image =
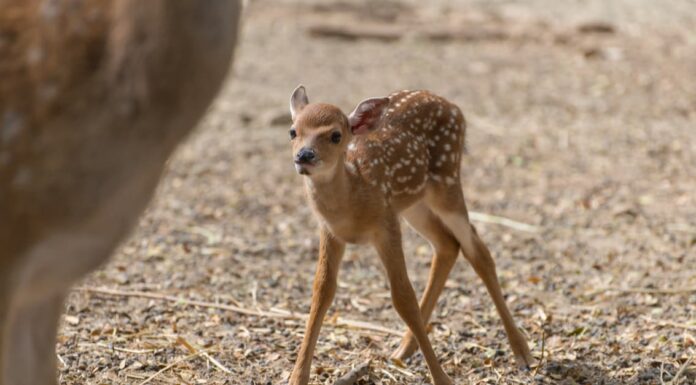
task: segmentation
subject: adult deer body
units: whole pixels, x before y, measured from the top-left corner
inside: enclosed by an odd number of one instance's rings
[[[314,283],[311,310],[304,337],[290,381],[292,385],[308,384],[312,356],[322,321],[335,294],[337,274],[346,243],[369,243],[375,247],[388,275],[394,307],[409,328],[394,356],[403,359],[411,355],[420,346],[436,385],[452,384],[438,362],[427,336],[425,324],[430,316],[460,250],[483,281],[499,313],[518,363],[523,366],[531,365],[532,360],[525,338],[517,328],[506,305],[497,279],[494,262],[488,250],[469,221],[460,181],[460,160],[465,138],[465,120],[459,108],[444,99],[426,91],[399,91],[386,98],[374,98],[363,101],[347,117],[337,107],[327,104],[309,104],[304,87],[300,86],[294,91],[290,102],[293,126],[290,132],[296,170],[304,176],[309,201],[320,221],[320,254]],[[403,218],[432,244],[434,252],[430,277],[419,307],[414,291],[408,279],[402,248],[399,217]]]
[[[85,0],[79,1],[0,0],[0,385],[48,385],[56,382],[55,341],[57,325],[67,291],[72,283],[105,261],[117,243],[126,235],[150,198],[168,156],[201,117],[224,80],[235,44],[240,6],[238,1],[222,0]]]

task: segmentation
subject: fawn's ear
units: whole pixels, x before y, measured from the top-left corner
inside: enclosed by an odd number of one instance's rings
[[[298,85],[295,90],[294,90],[290,99],[290,109],[292,120],[294,121],[299,113],[309,102],[306,93],[305,87],[302,85]]]
[[[348,117],[351,131],[355,135],[365,134],[377,128],[381,119],[383,113],[386,107],[389,103],[389,98],[371,98],[363,101],[352,111]]]

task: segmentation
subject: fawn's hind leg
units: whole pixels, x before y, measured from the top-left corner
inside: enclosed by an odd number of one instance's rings
[[[457,258],[459,251],[459,243],[436,215],[421,201],[401,213],[402,217],[422,236],[429,241],[433,249],[432,264],[427,285],[420,302],[420,308],[423,321],[426,326],[432,313],[450,272]],[[418,348],[418,344],[411,331],[407,330],[403,337],[400,345],[391,356],[403,360],[411,356]]]
[[[484,283],[494,303],[504,325],[510,344],[519,366],[528,368],[533,362],[526,339],[517,327],[505,302],[498,280],[494,261],[488,249],[478,235],[474,227],[470,224],[466,206],[460,184],[456,184],[448,186],[440,185],[429,186],[426,198],[428,205],[454,235],[460,244],[464,255]]]
[[[430,370],[434,385],[452,385],[453,383],[443,370],[428,338],[426,330],[415,293],[409,279],[402,247],[401,234],[398,219],[395,214],[391,214],[386,220],[383,226],[374,232],[371,242],[376,250],[385,269],[389,280],[392,301],[394,308],[413,334],[416,339]]]

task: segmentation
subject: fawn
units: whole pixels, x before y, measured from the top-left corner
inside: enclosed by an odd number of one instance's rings
[[[0,9],[0,385],[47,385],[56,384],[56,333],[64,301],[71,284],[105,261],[148,203],[169,155],[203,115],[222,84],[232,59],[241,7],[237,0],[75,0],[71,1],[3,0]]]
[[[386,97],[365,99],[347,116],[338,108],[329,104],[309,103],[304,86],[299,85],[294,91],[289,102],[293,124],[290,133],[296,171],[304,177],[307,197],[320,223],[320,253],[314,282],[311,309],[304,336],[290,381],[292,385],[308,384],[312,357],[322,322],[335,294],[337,275],[346,243],[370,243],[376,250],[387,273],[394,307],[409,329],[392,357],[406,359],[420,347],[436,385],[452,383],[441,367],[428,339],[425,325],[431,314],[460,250],[483,281],[500,315],[513,352],[520,367],[530,367],[532,360],[526,340],[518,329],[506,305],[497,279],[494,261],[469,220],[460,182],[460,161],[465,139],[465,120],[459,108],[443,98],[426,91],[398,91]],[[429,281],[419,305],[408,277],[402,247],[399,217],[403,217],[411,226],[430,242],[434,251]]]

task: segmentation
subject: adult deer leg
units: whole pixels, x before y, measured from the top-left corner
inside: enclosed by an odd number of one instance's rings
[[[34,385],[38,384],[51,385],[56,384],[56,359],[55,346],[58,324],[63,307],[65,295],[61,293],[56,293],[42,301],[13,308],[9,320],[3,333],[2,376],[1,385]]]

